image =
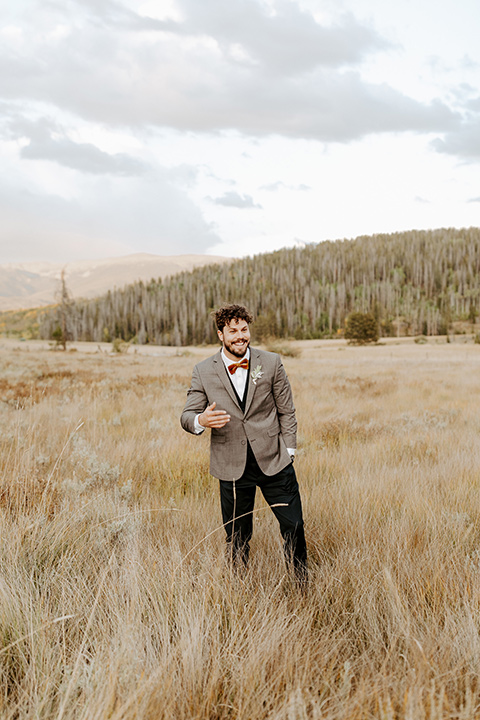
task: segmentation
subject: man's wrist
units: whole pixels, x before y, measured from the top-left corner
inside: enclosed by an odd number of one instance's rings
[[[197,415],[196,414],[194,421],[194,426],[195,434],[201,434],[205,429],[205,427],[200,424],[199,419],[201,413]]]

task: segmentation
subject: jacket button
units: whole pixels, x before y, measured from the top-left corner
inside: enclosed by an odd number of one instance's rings
[[[242,440],[241,443],[243,445],[247,444],[246,443],[246,440]]]

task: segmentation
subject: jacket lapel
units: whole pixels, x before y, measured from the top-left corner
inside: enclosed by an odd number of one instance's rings
[[[256,384],[252,381],[252,372],[260,363],[259,353],[254,349],[250,347],[250,358],[248,374],[249,372],[247,395],[244,414],[247,415],[255,393],[256,388]]]
[[[228,378],[226,368],[221,356],[221,350],[213,358],[213,362],[215,370],[232,400],[240,407],[239,404],[238,399],[232,386]]]

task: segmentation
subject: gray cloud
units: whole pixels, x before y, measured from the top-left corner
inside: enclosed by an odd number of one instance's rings
[[[312,188],[306,184],[292,185],[286,184],[281,181],[277,181],[277,182],[261,186],[259,190],[264,190],[270,192],[276,192],[281,190],[298,191],[302,192],[311,190]]]
[[[188,197],[169,183],[167,173],[158,173],[146,183],[140,178],[102,178],[93,176],[79,198],[67,199],[44,193],[36,193],[4,183],[0,187],[0,212],[3,220],[0,229],[0,262],[16,261],[26,257],[49,260],[68,260],[132,252],[138,245],[138,238],[142,238],[142,251],[160,254],[203,253],[210,247],[220,243],[220,238],[205,221],[201,213]]]
[[[33,141],[21,150],[21,157],[29,159],[39,159],[53,161],[70,168],[93,174],[110,174],[124,176],[139,175],[144,173],[148,167],[145,163],[124,154],[111,155],[100,150],[92,144],[80,143],[75,143],[67,138],[56,140],[47,137],[43,142]]]
[[[158,31],[175,29],[176,24],[169,21],[160,21],[150,17],[145,17],[130,9],[124,4],[115,0],[50,0],[44,3],[53,12],[70,22],[72,17],[87,10],[86,16],[90,25],[100,27],[110,27],[114,26],[127,31]]]
[[[423,197],[417,195],[417,196],[414,197],[414,201],[417,203],[422,204],[430,204],[431,202],[431,201]]]
[[[467,110],[469,110],[475,113],[479,113],[480,111],[480,97],[478,96],[469,101],[466,105]]]
[[[225,193],[223,196],[216,198],[210,198],[214,204],[242,209],[261,209],[262,206],[254,202],[251,196],[246,194],[242,195],[233,191]]]
[[[477,61],[473,60],[467,53],[463,58],[462,61],[462,65],[463,69],[477,69],[480,65]]]
[[[359,62],[369,53],[387,47],[387,43],[371,29],[361,25],[350,15],[345,15],[337,25],[325,27],[319,24],[310,13],[304,11],[297,5],[287,0],[276,0],[274,14],[267,13],[266,8],[256,0],[231,0],[227,3],[221,0],[178,0],[186,18],[183,31],[193,35],[203,34],[215,38],[221,44],[227,58],[241,63],[243,58],[246,64],[262,65],[272,74],[290,75],[312,70],[319,66],[329,66],[336,67]],[[235,54],[239,47],[243,52]]]
[[[438,138],[432,141],[433,148],[438,152],[456,156],[468,162],[475,162],[480,160],[480,138],[479,127],[480,117],[476,116],[472,116],[455,131],[446,134],[444,138]]]
[[[202,132],[213,132],[233,129],[254,136],[277,135],[346,142],[379,132],[449,132],[459,124],[459,116],[439,101],[425,105],[385,85],[366,84],[352,68],[368,55],[385,48],[385,42],[369,28],[346,16],[334,26],[323,26],[293,3],[279,0],[272,15],[258,0],[179,0],[184,22],[162,21],[141,17],[128,7],[112,0],[90,1],[62,6],[58,4],[35,5],[30,18],[31,25],[20,51],[3,44],[0,48],[0,92],[4,97],[50,103],[89,120],[116,125],[169,127]],[[69,25],[59,36],[35,32],[36,23],[53,26],[60,16]],[[71,159],[73,148],[55,148],[57,154]]]
[[[11,138],[16,139],[25,138],[29,140],[29,144],[22,147],[20,154],[22,158],[45,160],[55,162],[66,167],[86,173],[99,174],[109,174],[121,176],[134,176],[143,174],[150,168],[147,164],[135,158],[123,153],[111,154],[104,152],[91,143],[77,143],[68,138],[63,128],[57,123],[47,118],[43,118],[33,121],[25,117],[17,111],[9,108],[7,104],[3,104],[3,108],[8,119],[5,125],[7,135]]]
[[[469,203],[480,203],[480,197],[475,197],[468,200],[466,201]]]
[[[168,169],[168,178],[175,184],[188,188],[194,187],[197,183],[199,172],[199,168],[186,164],[182,164]]]

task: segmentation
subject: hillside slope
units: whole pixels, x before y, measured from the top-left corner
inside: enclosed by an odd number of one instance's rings
[[[64,269],[69,290],[75,298],[94,298],[116,288],[120,288],[139,280],[148,281],[154,278],[162,278],[214,262],[220,263],[229,260],[218,256],[191,255],[164,256],[142,253],[121,257],[79,261],[68,263],[29,263],[0,265],[0,310],[12,310],[39,307],[54,303],[58,289],[61,271]]]
[[[257,318],[253,329],[257,339],[268,336],[303,339],[335,336],[343,328],[346,316],[354,310],[374,313],[382,335],[409,334],[444,335],[454,322],[461,321],[473,324],[480,310],[480,228],[404,232],[308,245],[304,248],[287,249],[234,261],[229,264],[214,264],[156,282],[137,283],[94,300],[76,303],[69,309],[68,326],[71,339],[99,341],[118,337],[140,343],[183,345],[216,342],[216,333],[209,315],[211,309],[228,300],[247,304]],[[45,312],[40,324],[41,337],[48,338],[59,328],[58,307]]]

